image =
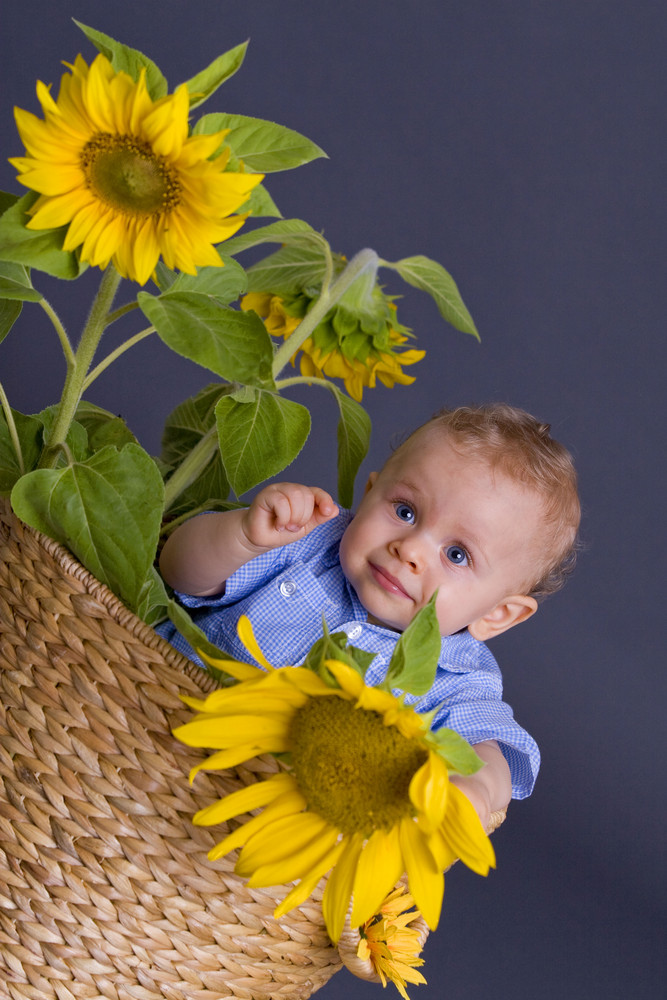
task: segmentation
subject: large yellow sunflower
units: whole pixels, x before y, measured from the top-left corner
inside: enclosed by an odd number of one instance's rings
[[[482,875],[495,863],[493,849],[470,802],[449,780],[447,766],[432,744],[425,720],[389,692],[366,686],[358,672],[343,662],[330,660],[325,663],[338,686],[331,686],[310,670],[299,666],[273,670],[257,646],[248,619],[239,620],[239,637],[264,670],[249,665],[208,660],[242,683],[213,693],[204,700],[184,699],[199,714],[173,733],[181,742],[218,751],[192,771],[230,768],[261,753],[290,753],[290,769],[242,789],[195,814],[195,824],[214,825],[263,806],[263,811],[229,833],[210,853],[212,860],[241,847],[235,870],[257,888],[300,880],[275,910],[276,918],[305,901],[325,873],[331,871],[323,898],[323,913],[330,939],[337,942],[352,898],[351,925],[360,926],[370,919],[406,871],[412,895],[429,928],[437,927],[444,889],[443,871],[457,858]]]
[[[375,329],[364,330],[362,318],[357,323],[348,307],[345,311],[345,321],[339,322],[340,310],[336,307],[300,346],[300,372],[306,377],[341,378],[351,397],[361,403],[364,387],[374,388],[378,380],[390,389],[396,384],[408,385],[415,381],[415,377],[406,374],[402,367],[414,364],[424,357],[426,351],[414,349],[397,351],[409,339],[396,322],[396,307],[378,291],[378,307],[385,321],[376,325]],[[241,299],[241,307],[245,310],[253,309],[262,318],[269,333],[274,336],[289,337],[306,313],[310,300],[305,292],[288,302],[276,294],[250,292]],[[296,364],[296,353],[292,359],[292,364]]]
[[[116,72],[102,53],[89,66],[80,55],[62,78],[56,101],[43,83],[37,84],[37,95],[44,113],[44,121],[21,109],[15,111],[17,126],[28,155],[9,160],[18,170],[20,182],[41,195],[32,209],[28,228],[38,230],[69,226],[62,247],[69,252],[81,246],[81,260],[104,269],[111,260],[120,273],[144,285],[152,273],[161,254],[168,267],[195,274],[197,266],[222,264],[214,246],[237,231],[247,216],[231,216],[246,200],[264,175],[225,171],[229,149],[214,157],[226,132],[197,136],[188,136],[188,88],[183,84],[174,93],[153,101],[147,90],[144,70],[137,82],[124,72]]]

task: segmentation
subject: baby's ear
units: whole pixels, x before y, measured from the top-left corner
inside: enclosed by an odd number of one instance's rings
[[[472,623],[467,627],[469,632],[476,640],[485,641],[501,634],[510,628],[526,620],[534,614],[538,607],[536,599],[526,595],[513,595],[506,598],[489,612]]]
[[[367,482],[365,486],[364,495],[369,492],[375,483],[377,479],[378,473],[377,471],[372,471],[369,475]]]

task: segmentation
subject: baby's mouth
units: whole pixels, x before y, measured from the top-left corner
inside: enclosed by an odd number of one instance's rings
[[[387,571],[373,563],[369,564],[373,578],[385,591],[398,595],[412,601],[411,597],[402,586],[399,580]]]

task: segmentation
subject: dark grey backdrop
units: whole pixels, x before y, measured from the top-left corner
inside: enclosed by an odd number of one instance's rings
[[[384,459],[389,440],[445,403],[505,398],[547,419],[578,459],[584,508],[584,551],[575,578],[528,623],[493,646],[506,674],[506,694],[518,718],[539,740],[545,760],[535,795],[514,807],[497,837],[498,871],[485,881],[462,869],[449,875],[442,924],[426,945],[428,986],[412,989],[413,996],[473,1000],[490,993],[505,1000],[653,999],[664,990],[665,671],[662,645],[664,540],[665,128],[667,14],[662,2],[603,0],[512,0],[306,3],[301,0],[175,0],[105,3],[94,0],[13,0],[5,5],[2,50],[2,147],[6,155],[21,153],[9,110],[11,102],[36,111],[34,79],[58,82],[61,60],[93,52],[69,19],[73,16],[151,54],[175,85],[227,48],[251,37],[247,64],[214,101],[215,108],[273,119],[304,132],[324,147],[331,158],[271,179],[270,188],[285,215],[305,218],[348,255],[367,245],[387,259],[425,252],[451,269],[482,332],[482,345],[443,326],[430,300],[407,289],[400,313],[429,352],[414,389],[377,390],[366,397],[376,426],[366,473]],[[121,411],[149,449],[157,449],[161,423],[173,404],[201,385],[206,376],[146,343],[96,386],[95,401]],[[62,373],[53,337],[32,308],[0,352],[0,375],[17,407],[31,412],[52,401]],[[292,474],[333,486],[332,415],[324,406],[316,418],[317,439]],[[379,991],[343,972],[323,990],[321,996],[371,998]],[[74,328],[80,319],[85,278],[64,309]],[[1,187],[17,191],[12,169],[0,163]]]

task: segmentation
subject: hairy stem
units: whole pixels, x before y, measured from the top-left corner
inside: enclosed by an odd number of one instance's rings
[[[88,374],[83,383],[82,392],[87,391],[89,387],[115,360],[132,347],[148,336],[155,332],[155,328],[150,326],[131,337],[120,345],[105,358]]]

